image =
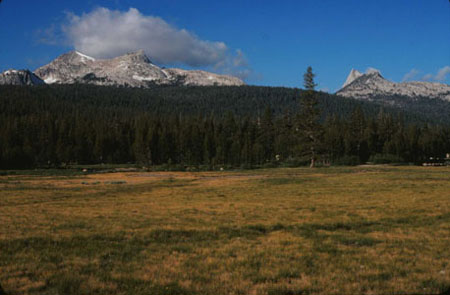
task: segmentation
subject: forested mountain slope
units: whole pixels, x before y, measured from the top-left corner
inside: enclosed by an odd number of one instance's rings
[[[223,115],[226,111],[230,111],[237,115],[246,115],[252,117],[260,117],[268,106],[273,110],[275,114],[294,113],[298,111],[298,102],[301,90],[293,88],[248,86],[212,87],[201,87],[163,86],[149,89],[107,87],[75,84],[77,85],[57,85],[33,87],[0,86],[0,104],[3,104],[0,111],[5,112],[6,104],[14,109],[24,102],[30,111],[46,110],[64,108],[80,108],[79,112],[102,108],[127,111],[163,114],[182,114],[186,115],[211,114],[218,116]],[[409,103],[409,99],[405,97],[397,97],[396,101],[403,101],[400,108],[374,102],[360,101],[329,94],[322,92],[318,92],[319,102],[321,106],[323,119],[332,114],[345,117],[350,114],[355,107],[361,107],[366,115],[371,116],[377,115],[382,107],[386,112],[396,115],[401,114],[406,121],[413,122],[426,122],[450,124],[450,103],[440,100],[416,100],[416,104]],[[7,104],[10,100],[18,106]]]

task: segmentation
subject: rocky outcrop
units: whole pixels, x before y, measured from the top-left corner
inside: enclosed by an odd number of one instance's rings
[[[46,84],[41,79],[34,74],[28,70],[15,70],[11,69],[1,73],[0,74],[0,85],[35,85]]]

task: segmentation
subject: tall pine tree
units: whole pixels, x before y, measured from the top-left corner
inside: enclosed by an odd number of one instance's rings
[[[322,131],[322,127],[319,122],[320,116],[320,110],[318,106],[318,101],[317,94],[314,89],[316,85],[314,81],[315,74],[312,72],[312,68],[309,66],[304,76],[304,85],[305,89],[302,93],[300,103],[299,124],[300,133],[302,138],[302,150],[303,154],[308,155],[310,159],[310,168],[314,168],[320,146]]]

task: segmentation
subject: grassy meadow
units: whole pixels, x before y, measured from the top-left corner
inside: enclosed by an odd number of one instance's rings
[[[336,168],[286,168],[224,172],[128,172],[64,175],[32,173],[0,176],[0,283],[7,294],[255,294],[437,294],[450,290],[450,167],[412,167],[361,166]]]

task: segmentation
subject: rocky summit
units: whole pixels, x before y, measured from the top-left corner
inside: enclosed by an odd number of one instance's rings
[[[34,74],[28,70],[14,70],[10,69],[2,73],[0,73],[0,85],[35,85],[46,84],[41,79]]]
[[[96,59],[76,51],[74,51],[61,55],[50,63],[37,69],[34,73],[48,84],[64,84],[83,83],[99,85],[138,87],[150,87],[154,85],[190,85],[207,86],[211,85],[226,86],[245,85],[241,79],[231,76],[214,74],[209,72],[196,70],[192,71],[177,69],[167,69],[161,68],[151,62],[142,50],[141,50],[110,59]]]
[[[378,70],[372,69],[363,74],[353,68],[343,86],[336,94],[341,96],[367,100],[372,100],[382,98],[391,98],[395,96],[399,96],[413,98],[424,98],[441,99],[446,101],[450,101],[450,85],[433,82],[406,82],[398,83],[392,82],[384,78]]]

